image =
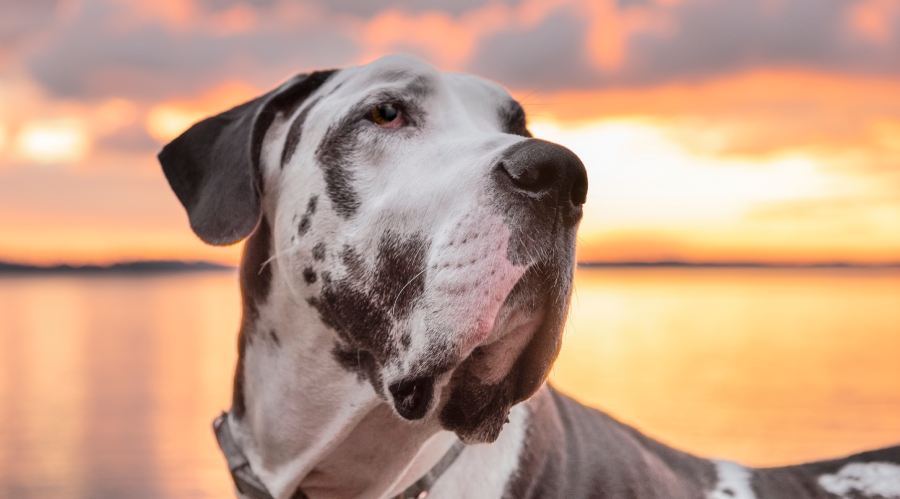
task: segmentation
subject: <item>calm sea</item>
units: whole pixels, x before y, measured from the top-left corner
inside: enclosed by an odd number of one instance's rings
[[[580,270],[563,352],[551,378],[559,388],[669,443],[697,453],[764,465],[826,457],[900,442],[900,272],[847,270],[632,270]],[[239,299],[234,272],[142,276],[72,276],[0,277],[0,497],[83,497],[87,498],[228,497],[232,488],[209,427],[212,418],[229,403]]]

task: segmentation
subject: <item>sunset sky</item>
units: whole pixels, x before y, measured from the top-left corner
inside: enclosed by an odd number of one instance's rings
[[[116,0],[28,1],[0,0],[0,237],[0,259],[38,263],[98,263],[127,259],[205,259],[233,263],[240,248],[208,248],[192,236],[182,209],[169,190],[154,157],[159,147],[194,121],[259,94],[298,72],[363,63],[388,53],[413,53],[444,69],[476,73],[504,84],[525,105],[534,135],[570,146],[587,164],[591,185],[580,237],[580,260],[746,260],[803,262],[835,261],[872,262],[900,261],[900,2],[893,0],[464,0],[460,1],[264,0]]]

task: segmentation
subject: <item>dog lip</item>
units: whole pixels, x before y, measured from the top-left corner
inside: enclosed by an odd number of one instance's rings
[[[503,314],[506,302],[512,294],[520,282],[528,272],[532,265],[530,264],[525,266],[521,274],[516,279],[506,292],[499,300],[500,304],[494,313],[489,315],[484,314],[481,320],[477,321],[472,328],[466,330],[463,337],[465,338],[459,348],[462,357],[467,357],[473,350],[482,345],[495,341],[499,337],[500,330],[504,329],[498,323]]]

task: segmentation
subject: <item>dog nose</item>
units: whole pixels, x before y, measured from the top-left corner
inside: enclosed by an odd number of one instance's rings
[[[429,376],[416,378],[406,379],[393,383],[389,386],[389,390],[393,398],[395,408],[402,417],[408,420],[417,420],[422,418],[426,413],[432,399],[434,390],[434,378]]]
[[[519,194],[540,198],[549,195],[556,203],[558,207],[580,216],[581,206],[585,203],[588,185],[586,170],[581,160],[570,150],[562,146],[538,139],[528,139],[513,145],[503,153],[496,167],[505,179],[509,189]]]

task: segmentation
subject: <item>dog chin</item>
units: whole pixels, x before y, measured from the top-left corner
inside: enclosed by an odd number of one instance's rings
[[[416,372],[429,375],[408,376],[398,383],[389,384],[385,394],[399,416],[408,420],[437,421],[443,428],[454,432],[466,443],[490,442],[498,437],[512,405],[530,397],[542,384],[558,352],[564,313],[568,303],[569,288],[567,279],[560,279],[553,266],[536,264],[529,266],[505,292],[505,297],[490,319],[491,327],[482,332],[460,331],[456,336],[456,345],[440,349],[444,355],[432,355],[428,367],[422,366]],[[477,336],[479,340],[472,344],[471,339]]]
[[[443,337],[452,339],[442,347],[432,349],[426,360],[421,361],[414,372],[397,380],[386,383],[384,393],[400,417],[409,420],[424,419],[447,401],[440,397],[456,371],[464,365],[468,376],[474,377],[474,382],[480,384],[496,384],[503,379],[543,320],[544,314],[543,309],[529,310],[522,307],[514,297],[522,293],[516,285],[521,278],[505,286],[500,303],[490,314],[475,313],[478,319],[467,324],[453,324],[461,330]],[[446,306],[444,310],[460,309],[458,306]],[[433,328],[437,327],[433,323],[426,327]]]
[[[474,349],[453,372],[448,385],[444,388],[439,407],[439,420],[442,427],[455,433],[466,443],[492,442],[498,437],[512,406],[530,397],[544,382],[559,351],[562,329],[569,296],[569,279],[560,279],[552,266],[532,265],[510,293],[500,311],[492,333],[485,342]]]
[[[533,339],[539,337],[555,337],[560,334],[557,328],[544,319],[553,314],[541,313],[514,328],[511,335],[503,336],[495,341],[476,348],[453,372],[449,382],[443,391],[439,414],[440,423],[443,428],[455,432],[460,439],[467,443],[488,443],[497,439],[513,405],[531,396],[544,380],[547,371],[531,364],[529,349]],[[534,382],[534,378],[539,378],[540,382]]]

